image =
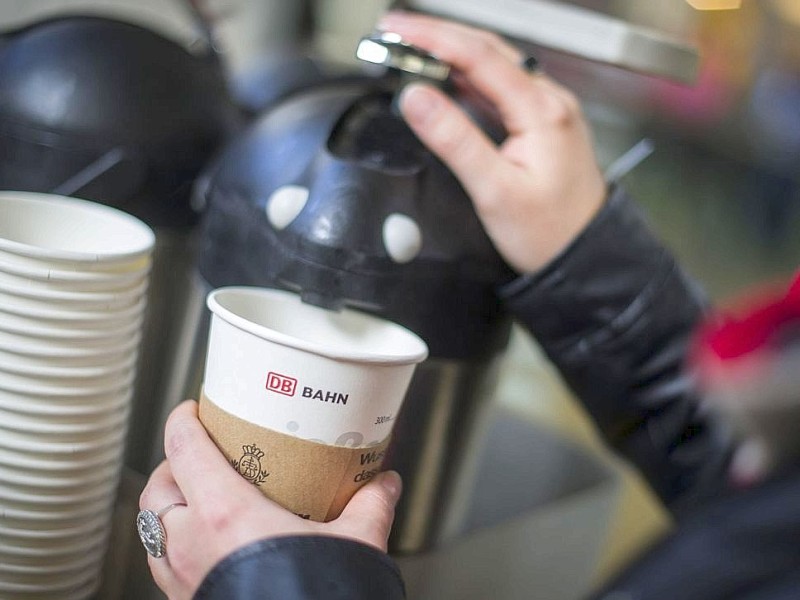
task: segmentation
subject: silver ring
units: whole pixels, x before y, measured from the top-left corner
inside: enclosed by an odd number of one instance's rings
[[[161,518],[172,509],[179,506],[186,506],[186,503],[173,503],[157,511],[153,511],[148,509],[140,510],[137,516],[136,523],[138,533],[141,541],[146,551],[155,558],[160,558],[166,555],[166,533]]]

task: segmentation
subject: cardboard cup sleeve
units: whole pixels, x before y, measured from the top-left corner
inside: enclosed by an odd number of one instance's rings
[[[298,438],[262,427],[241,419],[221,409],[201,393],[200,418],[210,436],[237,472],[271,499],[299,516],[316,521],[329,521],[338,517],[346,504],[357,490],[379,472],[390,437],[374,447],[358,448],[332,446]]]

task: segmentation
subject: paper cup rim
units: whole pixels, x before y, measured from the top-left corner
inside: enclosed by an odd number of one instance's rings
[[[0,272],[17,277],[22,277],[35,280],[40,283],[51,282],[69,284],[107,284],[111,285],[118,283],[124,289],[138,283],[139,280],[149,276],[152,266],[150,262],[141,269],[123,272],[81,271],[62,269],[52,269],[44,267],[37,267],[26,265],[16,265],[0,258]]]
[[[6,439],[2,439],[0,449],[33,453],[43,453],[53,456],[69,456],[85,452],[97,452],[110,449],[114,449],[122,443],[127,434],[127,429],[117,429],[100,432],[101,439],[96,439],[78,442],[66,442],[33,440],[19,440],[15,439],[10,442]]]
[[[122,321],[135,319],[142,315],[148,306],[144,299],[139,302],[128,307],[110,311],[94,310],[66,310],[50,306],[42,308],[22,306],[15,304],[0,306],[0,313],[24,318],[71,323],[104,323],[108,321]]]
[[[87,200],[44,193],[32,192],[2,191],[0,195],[0,204],[7,203],[45,205],[49,208],[58,205],[71,208],[111,222],[115,221],[121,226],[130,228],[133,233],[142,237],[139,245],[131,244],[131,248],[114,252],[85,252],[67,249],[45,248],[23,242],[6,239],[0,236],[0,250],[25,257],[48,260],[97,263],[114,263],[128,261],[151,253],[155,245],[155,235],[152,229],[139,219],[121,210],[102,204]]]
[[[34,470],[67,472],[81,470],[89,468],[99,468],[111,463],[117,463],[120,459],[115,455],[107,456],[101,453],[93,458],[84,458],[73,453],[58,454],[44,458],[30,455],[32,449],[26,448],[0,448],[0,464],[10,467],[30,468]],[[94,451],[90,450],[83,453],[91,453]],[[7,463],[8,460],[13,460],[13,463]],[[118,441],[113,444],[118,447]]]
[[[112,341],[107,344],[93,344],[81,347],[73,346],[66,348],[55,347],[44,342],[31,344],[31,339],[24,334],[6,333],[12,336],[22,338],[21,342],[4,340],[0,337],[0,350],[7,353],[25,356],[33,356],[39,358],[91,358],[113,354],[134,351],[140,344],[142,340],[142,333],[136,330],[135,335],[127,336],[123,343],[117,343],[116,338],[108,338]],[[37,341],[42,338],[32,338]]]
[[[72,379],[79,381],[90,379],[100,379],[119,374],[134,366],[139,357],[132,353],[116,361],[101,365],[83,366],[40,365],[29,364],[22,361],[18,364],[8,363],[0,356],[0,372],[14,376],[18,376],[34,378],[40,378],[46,381],[53,379]]]
[[[56,326],[29,326],[25,324],[14,323],[12,319],[0,320],[0,333],[39,339],[48,339],[59,343],[68,342],[80,342],[95,343],[99,346],[112,345],[104,343],[110,340],[117,341],[135,333],[141,328],[144,316],[143,314],[128,322],[116,328],[100,326],[79,328],[77,323],[60,327]]]
[[[65,488],[81,485],[83,486],[102,481],[109,477],[116,477],[121,466],[116,462],[109,463],[96,468],[88,468],[79,474],[60,473],[53,475],[50,470],[33,471],[25,469],[17,469],[4,464],[0,464],[0,472],[5,482],[11,485],[18,485],[29,486],[33,488],[45,487],[54,488]]]
[[[97,396],[76,396],[60,397],[49,394],[42,395],[30,394],[18,394],[0,391],[0,412],[8,412],[44,418],[49,416],[82,417],[92,418],[106,413],[117,412],[123,409],[130,403],[134,388],[130,388],[125,394],[101,394]],[[26,400],[16,401],[21,398]]]
[[[289,301],[300,301],[298,296],[291,292],[276,289],[236,286],[218,288],[210,292],[207,297],[207,305],[212,314],[220,318],[231,325],[243,331],[277,344],[335,360],[358,363],[390,365],[407,365],[422,362],[428,355],[428,345],[416,334],[407,328],[389,320],[377,317],[352,309],[342,309],[338,314],[349,315],[364,322],[374,323],[394,331],[407,338],[411,345],[416,345],[416,350],[395,354],[359,351],[354,349],[343,349],[328,345],[316,344],[295,336],[287,334],[257,323],[236,314],[224,305],[221,298],[227,294],[233,294],[280,298]]]
[[[149,278],[143,278],[141,282],[130,288],[120,291],[97,292],[93,291],[66,291],[10,285],[0,281],[0,293],[41,302],[51,302],[56,303],[60,302],[82,304],[94,306],[105,304],[112,306],[132,300],[137,300],[147,293],[149,282]]]
[[[0,432],[12,432],[12,435],[25,436],[33,436],[44,440],[49,435],[70,435],[91,437],[125,425],[129,417],[128,411],[124,410],[110,412],[85,421],[73,422],[59,422],[54,419],[48,421],[46,417],[41,417],[33,415],[21,415],[12,411],[0,410]]]
[[[0,501],[0,509],[9,521],[24,521],[35,522],[37,526],[51,528],[59,527],[55,523],[68,520],[85,519],[92,519],[95,515],[110,512],[109,505],[114,499],[109,494],[109,497],[82,503],[78,509],[60,509],[40,510],[31,510],[27,508],[18,508],[14,506],[9,507],[7,502]],[[26,548],[21,547],[21,554],[33,555],[25,552]],[[37,527],[30,527],[31,530]]]
[[[19,503],[26,503],[31,506],[40,506],[57,509],[62,506],[85,502],[100,501],[107,499],[112,495],[117,483],[113,481],[106,481],[104,485],[92,485],[79,492],[69,493],[46,494],[39,491],[26,491],[13,489],[9,486],[0,486],[0,500]]]
[[[64,476],[57,480],[55,477],[39,478],[32,476],[27,477],[20,475],[11,475],[7,471],[3,472],[3,485],[9,488],[21,488],[39,494],[44,494],[43,490],[65,494],[71,493],[77,489],[99,484],[103,483],[105,477],[115,477],[116,473],[110,468],[108,473],[101,473],[94,478],[90,477],[76,476],[71,478]]]
[[[125,393],[133,386],[136,375],[136,368],[131,368],[129,373],[118,381],[112,383],[104,382],[98,385],[87,385],[79,386],[75,381],[68,385],[61,384],[49,385],[37,385],[32,382],[23,383],[19,380],[32,378],[21,376],[13,376],[17,380],[10,383],[0,378],[0,391],[28,395],[63,397],[71,397],[76,398],[86,396],[98,396],[114,392]]]
[[[87,568],[97,563],[106,551],[104,540],[96,540],[95,544],[85,547],[75,544],[76,548],[81,552],[73,552],[69,559],[62,562],[52,561],[52,557],[41,557],[51,559],[51,561],[42,561],[48,564],[17,564],[6,562],[0,563],[0,573],[4,573],[16,575],[32,575],[36,576],[43,575],[58,575],[70,573]]]
[[[0,592],[7,592],[23,594],[40,593],[38,594],[59,592],[59,598],[65,598],[65,600],[77,597],[90,597],[83,592],[96,589],[98,574],[89,572],[85,569],[83,569],[55,583],[45,582],[47,583],[20,583],[0,580]],[[72,595],[66,595],[71,594],[77,589],[79,593]]]
[[[77,525],[71,525],[66,527],[42,529],[19,528],[0,523],[0,544],[8,541],[8,537],[23,540],[44,541],[64,539],[79,537],[88,530],[103,528],[110,516],[101,512],[96,515]]]

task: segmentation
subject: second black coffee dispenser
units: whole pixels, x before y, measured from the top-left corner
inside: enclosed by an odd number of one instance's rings
[[[468,479],[470,458],[479,444],[481,416],[494,386],[497,360],[507,342],[511,325],[495,294],[496,286],[513,276],[485,234],[466,193],[448,169],[417,140],[394,107],[396,95],[406,77],[420,76],[446,85],[447,66],[389,37],[362,40],[361,52],[383,51],[389,69],[383,75],[329,80],[290,96],[263,114],[244,135],[226,149],[198,185],[198,199],[206,204],[199,263],[198,298],[209,289],[227,285],[251,285],[285,289],[298,293],[304,301],[332,309],[350,307],[393,320],[420,334],[430,347],[430,358],[418,368],[394,431],[394,440],[384,465],[403,474],[405,490],[398,512],[393,539],[394,551],[417,551],[438,540],[457,520],[458,490]],[[187,347],[195,347],[194,372],[185,395],[197,394],[206,328],[200,311],[187,320]],[[410,70],[407,65],[410,55],[417,58]]]
[[[138,217],[157,233],[148,294],[148,304],[126,451],[126,465],[142,473],[149,472],[152,447],[150,431],[164,427],[156,418],[170,391],[175,328],[188,300],[188,280],[195,266],[198,213],[190,202],[193,182],[218,148],[236,131],[243,120],[228,91],[226,74],[209,44],[189,48],[149,28],[108,16],[64,13],[0,32],[0,189],[43,192],[83,198],[112,206]]]

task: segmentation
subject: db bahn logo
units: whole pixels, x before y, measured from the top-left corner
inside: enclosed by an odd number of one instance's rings
[[[298,380],[294,378],[274,372],[268,372],[266,383],[266,390],[288,396],[294,396],[297,390]],[[302,398],[308,398],[328,403],[346,405],[349,399],[349,394],[335,391],[314,388],[307,386],[303,386],[301,392]]]
[[[269,372],[267,376],[266,389],[277,393],[289,396],[294,396],[297,385],[297,379],[273,372]]]

